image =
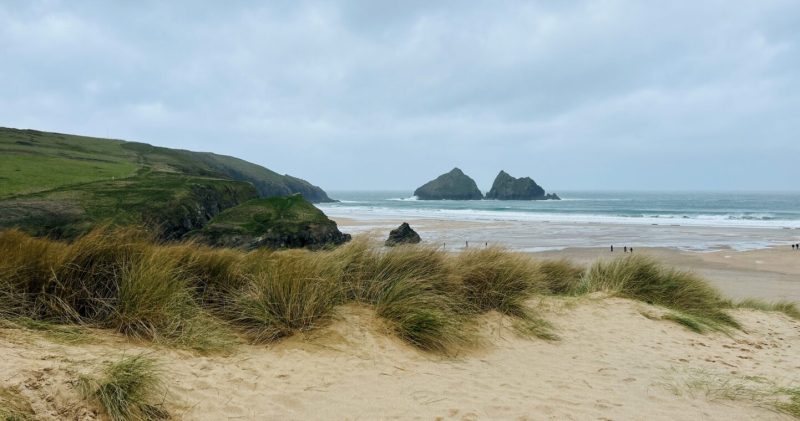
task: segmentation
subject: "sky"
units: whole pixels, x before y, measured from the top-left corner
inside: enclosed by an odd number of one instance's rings
[[[487,191],[501,168],[514,176],[530,176],[548,190],[800,190],[800,3],[796,0],[721,0],[656,2],[636,0],[559,1],[168,1],[66,1],[0,0],[0,125],[148,142],[156,145],[231,155],[306,179],[328,190],[411,190],[457,165]]]

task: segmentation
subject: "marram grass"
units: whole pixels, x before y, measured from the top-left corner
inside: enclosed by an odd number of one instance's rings
[[[453,254],[425,246],[403,246],[384,250],[370,244],[366,238],[358,238],[336,249],[323,251],[291,250],[287,251],[216,249],[192,243],[159,243],[149,234],[140,230],[100,228],[70,243],[34,238],[15,230],[0,231],[0,318],[44,324],[76,324],[112,329],[131,337],[201,351],[224,350],[243,339],[262,344],[323,326],[334,317],[337,306],[351,302],[372,306],[380,317],[388,321],[397,335],[418,348],[445,353],[474,342],[474,322],[479,315],[493,310],[511,318],[517,331],[523,335],[555,340],[555,329],[537,313],[535,297],[542,295],[575,295],[603,291],[670,309],[667,318],[698,332],[738,328],[738,324],[726,311],[732,307],[747,307],[780,312],[798,318],[796,304],[747,301],[733,304],[698,276],[664,267],[639,255],[594,264],[586,270],[566,260],[538,261],[529,256],[494,247]]]
[[[796,303],[785,301],[769,302],[756,299],[746,299],[739,301],[730,303],[731,307],[736,308],[746,308],[768,312],[780,312],[796,320],[800,320],[800,310]]]
[[[323,264],[318,256],[306,251],[291,251],[271,256],[268,263],[256,273],[252,275],[249,282],[238,291],[234,293],[224,305],[223,314],[234,324],[240,327],[252,341],[259,343],[273,341],[297,332],[306,331],[320,327],[330,320],[342,296],[340,285],[334,280],[326,277]]]
[[[665,307],[679,313],[667,317],[695,331],[716,330],[725,330],[731,328],[739,328],[739,323],[726,312],[726,302],[715,288],[694,274],[664,267],[647,257],[637,255],[625,257],[610,261],[601,261],[596,263],[587,271],[585,280],[587,291],[603,291]]]
[[[107,365],[97,377],[83,376],[79,379],[79,384],[82,395],[87,399],[97,401],[112,421],[138,421],[162,419],[169,418],[169,413],[164,405],[167,397],[167,390],[157,361],[145,355],[125,357],[118,361]]]

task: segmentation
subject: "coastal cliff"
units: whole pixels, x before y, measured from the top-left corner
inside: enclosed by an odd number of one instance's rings
[[[486,196],[487,199],[503,200],[561,200],[555,193],[546,194],[545,190],[529,177],[515,178],[501,170],[494,181],[491,189]]]
[[[482,194],[474,180],[465,174],[459,168],[455,168],[448,173],[444,174],[416,189],[414,194],[418,199],[425,200],[479,200],[483,198]]]
[[[307,201],[299,194],[286,197],[276,197],[250,200],[240,205],[227,209],[214,218],[200,230],[195,233],[194,237],[212,246],[235,247],[249,250],[264,247],[275,249],[288,248],[308,248],[315,249],[344,243],[350,240],[350,235],[340,232],[335,222],[331,220],[320,210]]]
[[[0,228],[16,228],[33,235],[64,239],[75,239],[100,226],[137,226],[151,230],[160,240],[182,240],[190,233],[201,229],[223,211],[236,207],[252,199],[296,195],[317,212],[322,213],[307,202],[332,202],[322,189],[302,179],[288,175],[281,175],[264,167],[236,158],[217,154],[165,148],[142,143],[0,127],[0,180],[7,181],[0,184]],[[304,247],[316,244],[341,243],[345,237],[322,215],[327,222],[308,225],[308,233],[298,228],[290,236],[265,242],[265,244]],[[289,222],[284,219],[274,231],[278,232]],[[298,224],[307,222],[299,218]]]

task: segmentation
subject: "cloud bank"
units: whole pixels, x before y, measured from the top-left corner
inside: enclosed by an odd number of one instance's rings
[[[485,191],[501,168],[516,176],[530,175],[550,190],[593,189],[692,190],[696,189],[797,190],[800,149],[800,4],[793,0],[648,2],[617,0],[553,2],[290,1],[256,5],[252,2],[109,2],[13,1],[0,4],[0,125],[137,140],[165,146],[229,154],[305,178],[327,189],[411,189],[456,165],[472,176]]]

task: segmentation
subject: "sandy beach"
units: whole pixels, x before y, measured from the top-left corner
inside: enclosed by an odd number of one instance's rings
[[[136,340],[105,330],[82,328],[78,337],[66,337],[5,322],[0,327],[0,374],[5,392],[20,396],[40,420],[84,420],[107,419],[97,403],[80,396],[78,378],[96,374],[104,365],[138,354],[157,359],[168,393],[162,398],[175,419],[198,420],[371,420],[375,419],[468,420],[670,420],[681,419],[728,420],[735,419],[788,420],[796,418],[778,409],[791,398],[783,391],[800,389],[800,322],[781,312],[737,308],[728,310],[741,328],[698,333],[668,319],[673,312],[662,307],[598,293],[581,296],[535,296],[526,303],[551,325],[558,339],[548,340],[522,336],[513,327],[513,319],[491,310],[475,319],[478,343],[449,356],[422,351],[399,338],[385,319],[378,318],[373,307],[352,303],[336,307],[333,319],[323,327],[264,345],[248,345],[244,339],[228,353],[207,355]],[[727,249],[699,252],[673,248],[637,247],[635,253],[653,256],[659,262],[701,274],[729,297],[800,301],[800,253],[786,246],[742,251]],[[409,221],[431,245],[447,237],[448,252],[466,249],[453,238],[474,238],[474,221]],[[623,256],[619,244],[613,254],[605,247],[575,247],[528,253],[539,259],[567,259],[582,265]],[[337,220],[344,231],[373,235],[376,242],[400,221]],[[513,249],[515,244],[488,238],[483,243],[472,240],[470,248],[500,243]],[[524,230],[517,230],[518,241],[532,241]]]
[[[74,382],[77,375],[90,373],[99,364],[142,353],[155,357],[162,363],[177,418],[191,420],[325,420],[417,419],[432,420],[597,420],[753,419],[766,420],[793,419],[773,409],[774,398],[765,392],[772,387],[796,387],[800,381],[800,323],[781,314],[742,310],[733,311],[744,328],[729,335],[718,333],[699,335],[671,322],[657,319],[663,310],[643,303],[594,295],[578,299],[549,299],[533,302],[556,327],[561,339],[553,342],[518,337],[508,326],[508,320],[492,312],[480,320],[483,346],[452,358],[438,357],[415,350],[392,335],[370,309],[358,306],[343,306],[330,326],[306,336],[298,335],[271,346],[240,346],[232,355],[207,357],[134,342],[111,333],[95,332],[85,344],[63,344],[36,332],[0,328],[0,376],[5,384],[29,400],[41,419],[101,419],[96,408],[79,399]]]
[[[667,230],[671,227],[611,226],[600,224],[524,224],[501,221],[492,222],[420,219],[408,221],[420,234],[426,243],[446,246],[447,250],[457,251],[465,249],[467,240],[474,247],[499,244],[515,250],[526,251],[540,258],[553,259],[565,258],[588,266],[596,260],[623,256],[623,246],[634,246],[634,253],[652,256],[664,264],[698,273],[715,285],[726,295],[733,299],[758,298],[771,301],[784,300],[800,302],[800,251],[793,250],[788,244],[748,250],[736,250],[722,244],[717,249],[697,251],[676,247],[640,247],[643,238],[648,236],[643,230],[654,229]],[[784,234],[783,230],[716,227],[672,227],[675,231],[670,237],[684,235],[698,237],[707,236],[720,237],[725,235],[737,238],[773,238]],[[389,231],[404,221],[397,219],[372,220],[334,217],[343,231],[374,236],[377,240],[385,237]],[[596,247],[574,247],[584,242],[595,242]],[[579,232],[586,232],[586,239],[573,238]],[[615,252],[611,253],[607,243],[615,244]],[[679,238],[674,244],[680,244]]]

